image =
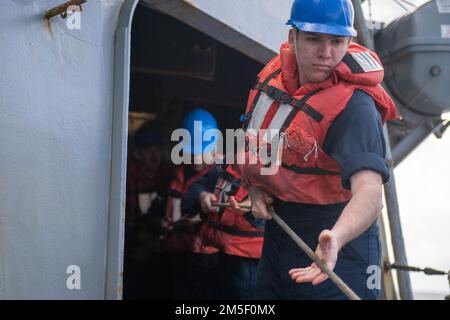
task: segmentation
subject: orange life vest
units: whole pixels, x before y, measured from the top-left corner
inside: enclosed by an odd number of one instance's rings
[[[261,255],[264,231],[264,222],[255,220],[250,210],[245,214],[238,212],[231,208],[222,208],[217,212],[209,213],[206,223],[202,225],[201,232],[202,241],[206,244],[209,244],[230,255],[259,259]],[[248,190],[242,186],[238,172],[234,171],[232,166],[227,166],[216,183],[215,194],[219,202],[226,203],[229,201],[229,197],[233,195],[237,202],[242,202],[248,198]]]
[[[335,119],[345,108],[356,89],[362,90],[373,98],[383,122],[396,117],[396,109],[394,103],[381,85],[385,73],[380,61],[375,53],[360,45],[354,43],[350,44],[348,52],[329,78],[319,83],[307,83],[298,88],[298,75],[295,54],[285,42],[278,56],[268,63],[258,76],[257,83],[250,93],[246,113],[243,117],[244,127],[248,141],[261,139],[258,135],[261,129],[279,129],[280,134],[275,137],[277,144],[270,138],[265,138],[269,143],[269,147],[279,145],[278,150],[269,150],[281,154],[281,161],[276,174],[263,175],[261,169],[268,166],[260,163],[249,164],[250,152],[256,152],[249,147],[250,142],[246,144],[245,153],[246,160],[245,164],[237,166],[245,183],[258,186],[274,196],[284,201],[325,205],[348,201],[352,193],[342,187],[339,164],[321,149],[329,128]],[[259,154],[255,154],[259,162]]]
[[[174,231],[168,234],[164,242],[165,250],[171,252],[190,252],[208,254],[218,252],[217,248],[204,244],[200,236],[201,223],[205,222],[194,223],[186,222],[191,225],[184,232]],[[178,221],[180,221],[181,215],[181,195],[186,192],[190,186],[209,171],[213,166],[211,165],[199,172],[189,179],[186,180],[185,175],[185,169],[184,165],[176,166],[174,177],[170,184],[169,194],[166,212],[166,218],[170,225],[172,225]]]

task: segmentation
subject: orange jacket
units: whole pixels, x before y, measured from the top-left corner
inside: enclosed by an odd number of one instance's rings
[[[248,140],[244,151],[246,158],[245,164],[237,166],[245,183],[255,185],[284,201],[325,205],[348,201],[352,193],[341,186],[339,164],[321,149],[328,130],[335,119],[345,108],[356,89],[362,90],[374,99],[383,122],[396,117],[396,109],[394,103],[381,85],[384,73],[380,60],[375,53],[360,45],[352,43],[344,59],[334,70],[331,76],[323,82],[306,84],[298,88],[298,75],[295,55],[285,42],[278,56],[273,59],[260,73],[255,87],[251,90],[245,116],[244,126]],[[260,129],[280,129],[280,135],[276,137],[278,150],[270,150],[281,155],[281,163],[276,174],[261,174],[264,164],[250,164],[250,157],[254,156],[260,161],[260,154],[250,147],[252,142],[260,140],[258,134]],[[270,149],[275,140],[268,138]]]
[[[172,252],[190,252],[208,254],[218,252],[217,248],[204,244],[200,236],[200,223],[192,223],[186,220],[183,229],[184,230],[175,229],[166,236],[165,243],[165,250]],[[199,172],[189,179],[185,179],[185,165],[176,166],[175,175],[169,187],[169,195],[166,213],[166,218],[170,225],[174,226],[177,221],[180,221],[181,215],[181,195],[186,192],[191,185],[210,170],[213,166],[211,165]]]
[[[264,229],[264,225],[263,221],[253,222],[255,221],[250,211],[245,215],[230,208],[221,208],[219,212],[215,212],[208,214],[207,222],[202,225],[201,232],[202,241],[206,244],[210,244],[226,254],[250,258],[260,258],[262,249]],[[233,170],[232,166],[227,166],[226,170],[222,174],[216,184],[215,194],[219,202],[227,203],[232,194],[238,203],[248,198],[248,191],[241,184],[239,174]]]

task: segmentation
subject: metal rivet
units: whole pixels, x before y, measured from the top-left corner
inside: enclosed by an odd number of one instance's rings
[[[441,68],[439,66],[435,65],[433,65],[430,69],[430,74],[434,77],[436,77],[440,75],[441,73]]]

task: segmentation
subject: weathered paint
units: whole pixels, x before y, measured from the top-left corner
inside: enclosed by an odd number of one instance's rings
[[[47,23],[43,17],[46,11],[61,4],[65,0],[3,0],[0,12],[0,287],[0,299],[113,299],[121,297],[127,125],[128,106],[130,17],[138,0],[90,0],[83,5],[81,30],[68,30],[65,20],[55,16]],[[286,35],[283,24],[286,1],[261,2],[256,0],[240,1],[195,1],[189,4],[201,19],[196,22],[206,34],[205,25],[226,26],[227,33],[221,34],[217,27],[212,35],[227,44],[262,61],[273,55]],[[72,265],[79,265],[81,273],[81,289],[69,290],[65,284],[70,275],[65,272]],[[180,7],[184,1],[159,1]],[[278,17],[270,10],[282,7]],[[234,17],[238,8],[243,13]],[[273,23],[267,24],[268,18],[274,18]],[[252,8],[263,9],[257,14]],[[188,20],[184,11],[182,21]]]
[[[45,11],[64,2],[60,0],[3,0],[0,15],[0,137],[0,291],[0,298],[79,299],[104,299],[110,180],[112,122],[114,37],[118,16],[123,0],[90,1],[83,5],[81,30],[69,30],[61,17],[51,18],[51,34],[43,18]],[[81,268],[81,290],[68,290],[66,268],[75,264]]]
[[[126,177],[127,147],[128,120],[130,80],[130,62],[131,24],[134,11],[139,0],[127,0],[122,7],[119,18],[115,38],[113,105],[113,117],[111,159],[111,173],[109,201],[110,202],[108,228],[108,245],[106,263],[106,275],[105,298],[110,299],[121,299],[123,290],[123,258],[125,214],[125,196],[126,192],[125,185]]]

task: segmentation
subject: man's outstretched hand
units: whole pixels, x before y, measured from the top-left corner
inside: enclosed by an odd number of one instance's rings
[[[329,230],[325,230],[320,233],[319,238],[319,243],[315,253],[328,267],[332,271],[336,265],[337,257],[339,250],[339,246],[336,234]],[[301,283],[310,282],[314,285],[317,285],[328,279],[328,275],[322,271],[314,262],[309,267],[303,268],[295,268],[290,270],[289,273],[291,279],[297,283]]]

